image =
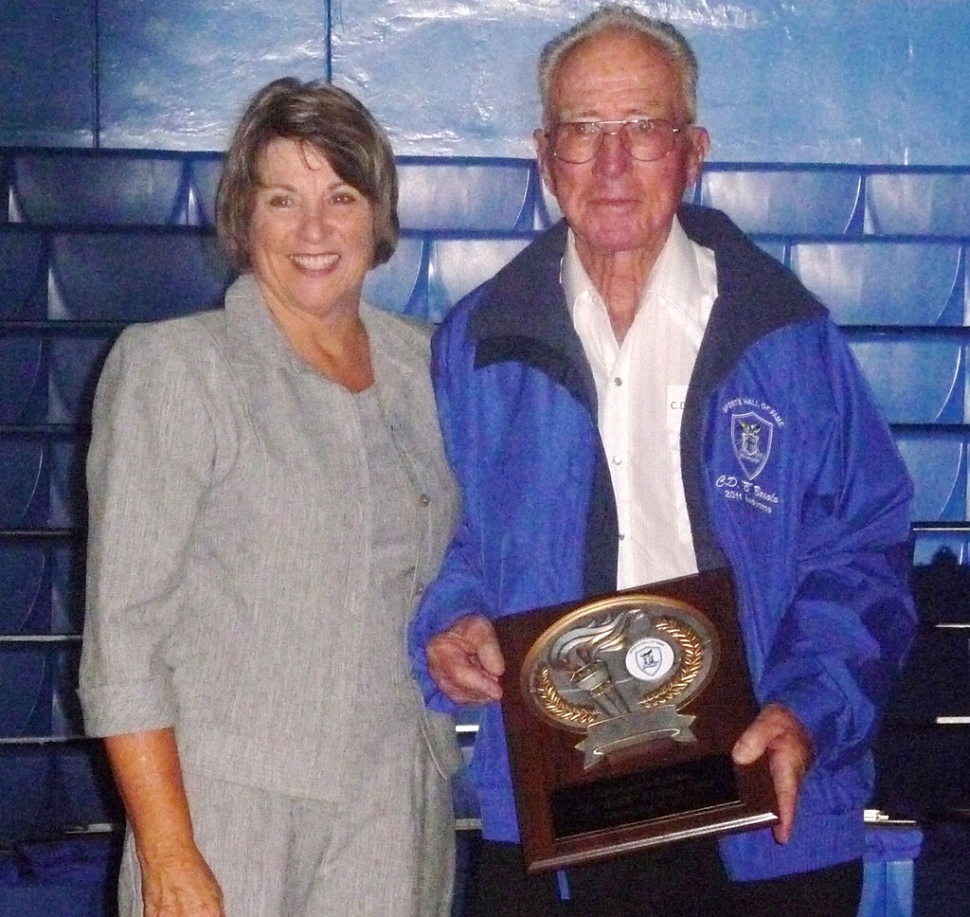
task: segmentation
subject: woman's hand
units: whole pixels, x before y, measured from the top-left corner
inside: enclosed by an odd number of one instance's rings
[[[142,893],[145,917],[225,917],[219,884],[195,843],[173,729],[169,728],[114,736],[105,738],[107,754],[128,815],[142,874]]]
[[[154,863],[140,856],[142,875],[142,892],[145,917],[225,917],[220,887],[209,867],[196,848],[189,850],[168,852],[164,855],[156,854]]]

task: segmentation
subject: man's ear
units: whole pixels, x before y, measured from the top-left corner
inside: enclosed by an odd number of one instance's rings
[[[700,177],[702,168],[710,149],[710,137],[705,127],[692,126],[688,129],[691,131],[687,167],[687,181],[688,187],[696,184]]]

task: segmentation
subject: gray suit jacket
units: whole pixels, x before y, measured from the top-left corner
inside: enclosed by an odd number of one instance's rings
[[[368,633],[382,623],[379,609],[367,607],[373,499],[354,396],[299,362],[269,313],[251,276],[243,276],[228,290],[224,310],[127,329],[112,349],[98,385],[87,468],[90,506],[87,606],[79,689],[90,735],[107,735],[174,726],[185,768],[273,791],[327,800],[338,796],[342,753],[364,718],[388,714],[371,710],[354,694],[359,666],[381,664],[401,700],[397,712],[419,717],[439,770],[448,776],[460,763],[451,723],[425,711],[412,683],[403,646],[399,660],[368,659]],[[436,570],[454,524],[457,494],[442,448],[428,372],[428,331],[364,304],[360,310],[371,342],[378,400],[413,489],[417,542],[407,604],[410,608]]]

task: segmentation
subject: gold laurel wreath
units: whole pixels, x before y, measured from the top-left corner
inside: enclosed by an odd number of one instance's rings
[[[593,708],[571,703],[565,700],[554,684],[549,667],[544,664],[537,669],[534,678],[534,696],[541,707],[555,720],[574,728],[585,730],[599,718],[599,712]]]
[[[663,705],[684,693],[700,673],[704,659],[703,642],[695,631],[670,618],[659,618],[652,623],[656,629],[668,634],[677,641],[681,648],[681,659],[677,671],[666,683],[640,700],[638,704],[648,709]]]
[[[698,676],[703,666],[704,654],[703,642],[696,632],[671,618],[663,617],[652,622],[655,628],[669,635],[679,643],[681,650],[681,660],[676,672],[665,684],[640,699],[639,705],[649,709],[665,704],[682,694]],[[539,705],[550,717],[566,726],[579,730],[585,730],[599,719],[599,712],[594,708],[571,703],[564,698],[555,685],[548,665],[540,665],[533,674],[533,695]]]

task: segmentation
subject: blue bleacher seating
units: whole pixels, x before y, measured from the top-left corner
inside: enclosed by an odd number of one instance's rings
[[[0,338],[0,424],[20,424],[41,423],[46,419],[47,397],[46,385],[47,380],[42,338],[37,335]]]
[[[4,788],[0,796],[0,839],[24,837],[63,826],[54,822],[51,816],[52,791],[54,787],[55,759],[46,747],[32,744],[0,744],[0,787]]]
[[[427,247],[424,237],[418,234],[408,234],[402,236],[392,257],[389,262],[376,268],[369,273],[365,281],[363,295],[368,302],[392,312],[419,317],[424,317],[427,297]]]
[[[0,543],[0,635],[46,634],[50,632],[52,611],[50,581],[50,567],[45,550],[41,546],[21,544]]]
[[[50,734],[59,738],[69,738],[82,736],[84,732],[82,713],[77,693],[78,673],[81,645],[78,639],[65,639],[49,645],[49,661],[51,668],[51,719]]]
[[[726,211],[744,232],[762,234],[843,236],[851,230],[862,196],[862,174],[855,167],[810,167],[800,166],[768,168],[758,165],[723,164],[704,170],[697,197],[699,203]]]
[[[186,189],[188,194],[185,211],[187,215],[187,222],[191,225],[201,225],[211,227],[215,226],[215,201],[218,182],[222,172],[223,158],[220,154],[193,154],[185,158],[188,172]]]
[[[28,151],[13,158],[13,175],[12,216],[14,220],[36,225],[171,225],[185,222],[183,180],[183,157],[163,153],[151,154],[100,152],[96,154],[86,150]]]
[[[48,643],[5,642],[0,645],[0,697],[5,698],[0,708],[0,737],[32,737],[52,735],[53,664]]]
[[[876,825],[867,831],[867,847],[864,859],[864,880],[859,914],[863,917],[911,917],[913,911],[914,863],[920,852],[922,841],[922,832],[919,828],[888,825],[882,826]]]
[[[836,321],[845,324],[911,325],[960,325],[963,321],[963,290],[958,282],[961,278],[961,244],[954,243],[877,241],[868,239],[864,241],[794,244],[791,253],[791,266],[802,282],[830,308]]]
[[[866,234],[875,236],[888,235],[918,235],[966,237],[970,228],[970,175],[966,169],[895,168],[891,169],[874,169],[867,175],[864,226]]]
[[[0,319],[39,319],[46,316],[47,269],[46,252],[47,239],[41,231],[18,226],[0,225]]]
[[[110,775],[110,771],[98,745],[87,741],[59,742],[53,755],[54,765],[51,775],[50,811],[56,823],[63,825],[101,825],[120,824],[123,820],[122,807]]]
[[[428,274],[428,319],[439,322],[446,313],[460,298],[486,280],[524,248],[530,240],[530,236],[522,234],[517,236],[482,238],[471,238],[439,237],[433,242]]]
[[[84,516],[86,505],[84,475],[84,461],[87,449],[87,440],[79,438],[68,440],[60,440],[50,444],[50,488],[49,517],[51,526],[82,528],[86,522]]]
[[[867,379],[886,418],[891,423],[958,424],[964,422],[966,375],[965,344],[949,336],[923,335],[916,338],[890,337],[881,332],[852,335],[850,346]]]
[[[161,230],[57,233],[52,240],[52,290],[49,318],[62,320],[143,321],[176,316],[217,306],[233,272],[212,233],[193,230]]]
[[[919,521],[965,521],[967,514],[967,440],[965,434],[948,432],[935,435],[926,431],[897,433],[896,440],[901,454],[914,481],[915,493],[912,518]]]
[[[0,438],[0,518],[0,527],[46,527],[49,523],[48,464],[46,458],[46,447],[43,441],[6,436]]]
[[[415,157],[403,160],[399,167],[399,216],[402,226],[414,230],[458,231],[504,231],[533,229],[535,184],[533,170],[529,161],[495,159],[476,161],[423,160]]]
[[[68,634],[80,634],[83,623],[85,574],[83,544],[79,536],[76,544],[69,541],[57,542],[44,546],[50,570],[50,589],[51,629],[53,633]],[[79,450],[80,455],[85,450]]]
[[[48,390],[49,394],[48,421],[52,423],[83,423],[89,415],[95,387],[100,368],[116,335],[114,331],[96,333],[91,332],[70,336],[53,336],[48,345]]]
[[[0,151],[0,192],[9,203],[0,216],[0,697],[0,827],[0,839],[120,819],[120,808],[98,745],[78,737],[82,722],[73,690],[83,613],[83,464],[91,400],[102,359],[123,325],[184,314],[216,305],[233,274],[214,237],[214,201],[223,158],[217,153],[27,149]],[[946,547],[957,561],[970,563],[967,452],[970,430],[966,352],[970,339],[970,169],[714,163],[688,199],[722,208],[768,253],[790,266],[833,311],[889,420],[915,484],[916,560],[925,565]],[[562,215],[529,159],[400,158],[402,239],[391,261],[368,275],[364,297],[384,309],[434,321]],[[918,832],[870,834],[864,909],[865,917],[904,917]],[[882,751],[901,766],[946,783],[944,795],[952,802],[963,792],[939,765],[919,762],[913,744]],[[477,803],[460,780],[455,797],[463,818],[475,819]],[[952,753],[966,756],[966,738],[952,739]],[[898,801],[906,792],[892,785],[887,795]],[[14,898],[4,896],[0,874],[0,910]]]

